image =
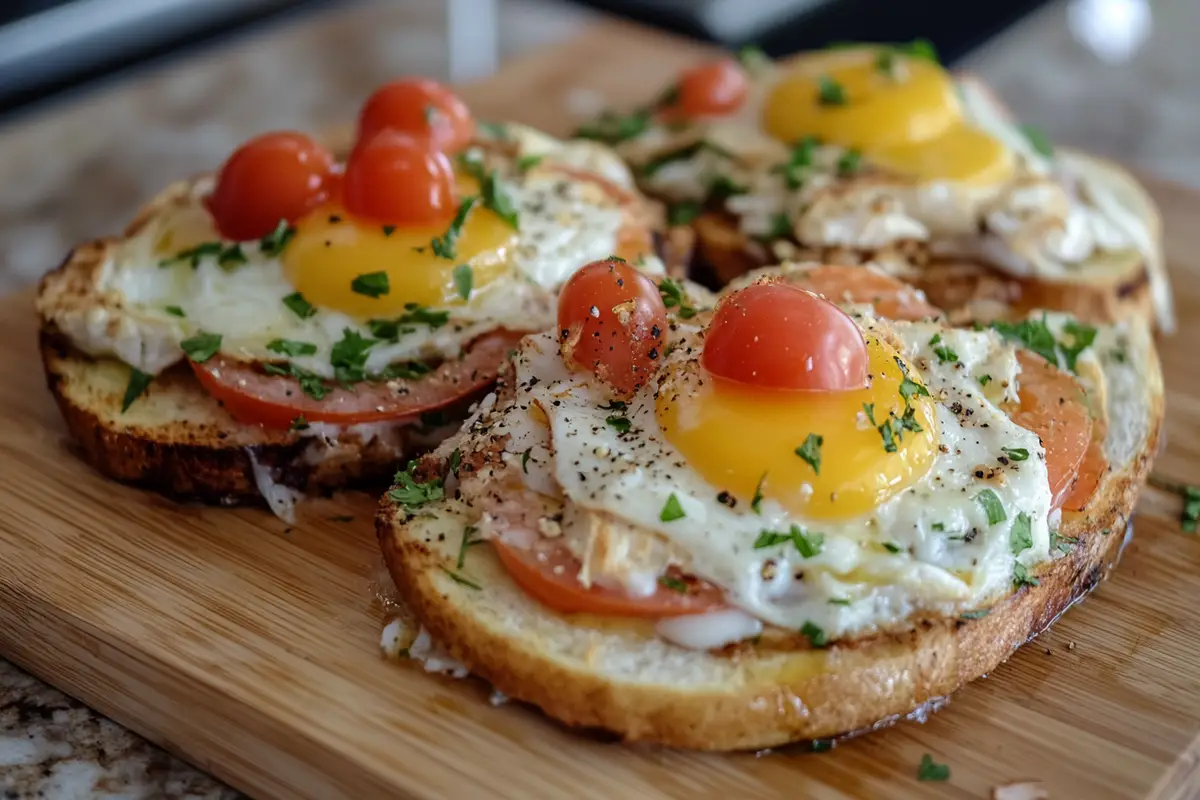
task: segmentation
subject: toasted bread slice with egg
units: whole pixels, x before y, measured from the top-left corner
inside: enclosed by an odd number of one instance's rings
[[[573,618],[550,611],[517,587],[488,544],[462,547],[463,525],[473,522],[461,500],[447,498],[411,514],[384,498],[377,516],[377,530],[384,555],[404,601],[432,637],[448,654],[507,696],[534,704],[566,725],[609,730],[625,740],[704,750],[756,749],[870,729],[934,702],[991,671],[1100,582],[1120,554],[1137,495],[1155,455],[1163,416],[1163,385],[1149,326],[1137,318],[1103,329],[1097,339],[1098,366],[1080,378],[1093,384],[1092,398],[1103,398],[1104,451],[1110,465],[1083,511],[1064,513],[1057,535],[1072,544],[1033,572],[1037,585],[1022,585],[982,615],[919,618],[911,630],[837,642],[816,650],[799,634],[767,629],[762,637],[713,651],[689,650],[667,643],[646,622]]]

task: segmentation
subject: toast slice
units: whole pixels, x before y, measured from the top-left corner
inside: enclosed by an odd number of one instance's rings
[[[1107,409],[1104,448],[1110,467],[1084,511],[1064,514],[1059,529],[1062,555],[1036,569],[1036,585],[1022,585],[983,616],[922,618],[910,630],[810,649],[789,638],[764,637],[713,651],[688,650],[666,643],[646,623],[571,618],[549,611],[515,585],[489,545],[462,547],[463,526],[472,521],[461,502],[449,497],[413,516],[384,499],[377,516],[377,530],[386,561],[403,599],[440,648],[507,696],[531,703],[567,725],[608,730],[625,740],[704,750],[755,749],[867,730],[932,704],[992,670],[1098,584],[1120,556],[1136,498],[1156,451],[1164,411],[1161,374],[1148,325],[1136,319],[1101,329],[1096,341],[1098,368],[1092,373],[1093,397],[1103,397]]]

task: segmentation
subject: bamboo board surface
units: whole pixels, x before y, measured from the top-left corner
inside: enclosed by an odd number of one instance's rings
[[[256,797],[652,797],[988,797],[994,787],[1022,780],[1040,780],[1055,798],[1200,797],[1200,538],[1178,532],[1178,500],[1147,489],[1135,521],[1136,533],[1113,577],[1051,629],[923,724],[910,722],[839,744],[831,753],[702,755],[606,743],[565,731],[525,706],[488,704],[489,688],[476,681],[452,681],[386,662],[377,653],[384,613],[371,588],[380,562],[371,525],[374,497],[351,495],[302,507],[300,523],[289,528],[265,511],[185,507],[103,480],[74,456],[41,378],[29,292],[0,302],[0,654]],[[509,64],[499,76],[463,91],[481,117],[510,117],[562,133],[570,126],[563,113],[567,89],[588,86],[618,105],[646,98],[704,49],[630,26],[605,23],[576,41]],[[1200,327],[1200,194],[1159,181],[1149,183],[1162,208],[1182,329],[1162,346],[1168,404],[1167,443],[1155,472],[1169,479],[1188,480],[1200,455],[1200,376],[1193,353]],[[947,783],[917,783],[917,765],[926,752],[953,770]]]

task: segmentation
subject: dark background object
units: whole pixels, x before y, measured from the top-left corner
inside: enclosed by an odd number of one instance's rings
[[[338,0],[0,0],[0,117],[155,60],[183,53],[307,8],[329,5]],[[906,41],[920,37],[931,40],[947,63],[952,63],[1048,0],[744,0],[571,0],[587,6],[732,48],[753,42],[775,57],[840,41]]]

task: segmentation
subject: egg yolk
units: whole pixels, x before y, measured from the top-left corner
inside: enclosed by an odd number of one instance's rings
[[[791,512],[816,519],[840,519],[862,515],[919,480],[933,464],[938,445],[933,401],[909,386],[907,401],[900,391],[907,374],[915,374],[890,345],[867,336],[870,384],[866,389],[832,392],[787,392],[755,389],[711,380],[688,390],[672,391],[668,382],[656,400],[656,417],[666,437],[709,484],[734,493],[739,502],[749,506],[757,490]],[[901,422],[911,406],[908,426]],[[890,452],[884,444],[889,440],[895,444]]]
[[[953,80],[939,64],[879,48],[866,47],[821,51],[797,58],[770,92],[763,110],[763,126],[771,136],[790,144],[812,135],[825,142],[859,150],[870,160],[901,173],[928,180],[939,179],[984,184],[1008,177],[1013,167],[1013,156],[1000,141],[966,122]]]
[[[454,258],[446,258],[433,251],[432,240],[446,236],[449,226],[393,227],[355,218],[335,203],[322,206],[296,223],[296,234],[283,253],[283,266],[286,279],[313,304],[358,318],[398,315],[411,303],[423,306],[447,306],[465,302],[454,274],[457,266],[470,266],[473,289],[479,289],[508,271],[512,251],[518,243],[517,230],[477,201],[465,220],[453,245]],[[356,290],[355,279],[362,275],[383,272],[388,277],[386,294]],[[479,184],[467,176],[458,177],[459,197],[479,195]]]

